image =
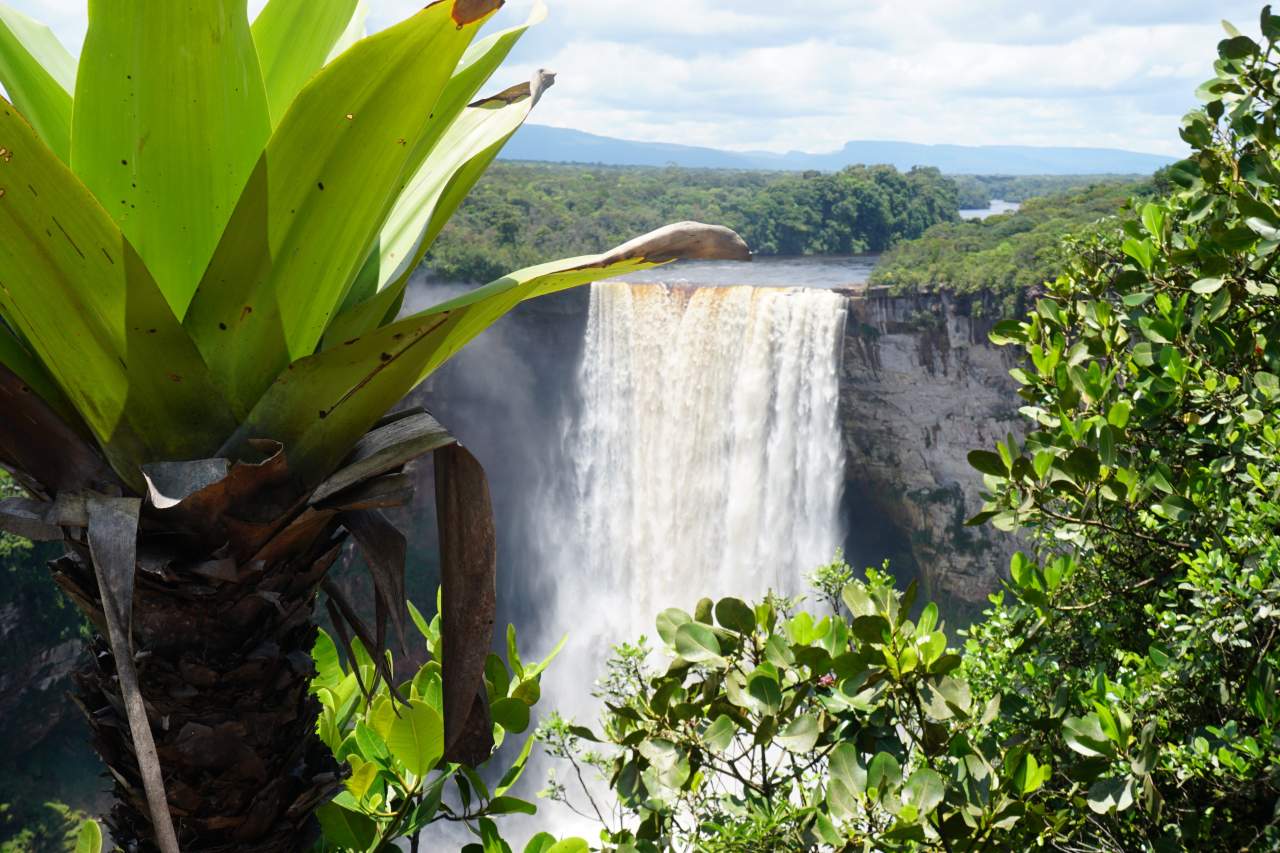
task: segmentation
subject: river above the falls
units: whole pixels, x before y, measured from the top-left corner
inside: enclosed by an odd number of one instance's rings
[[[867,283],[881,256],[877,253],[843,256],[758,256],[750,263],[727,261],[681,261],[625,276],[620,280],[632,283],[662,283],[674,285],[722,286],[737,285],[831,289],[861,286]]]

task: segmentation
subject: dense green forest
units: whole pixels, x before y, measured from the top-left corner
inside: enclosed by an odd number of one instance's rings
[[[633,168],[497,163],[478,184],[426,259],[434,276],[448,280],[487,281],[513,269],[560,255],[586,254],[671,221],[688,219],[721,223],[739,232],[756,253],[768,255],[844,254],[882,251],[902,240],[918,237],[934,224],[956,220],[959,207],[956,185],[935,169],[915,169],[903,174],[888,166],[850,167],[836,173],[808,173]]]
[[[1089,229],[1097,222],[1120,213],[1135,198],[1147,198],[1166,187],[1163,176],[1130,183],[1102,183],[1025,202],[1018,211],[977,221],[947,222],[932,227],[919,239],[901,243],[887,252],[872,275],[871,284],[891,287],[896,292],[920,292],[944,288],[957,293],[989,292],[1003,299],[1006,313],[1015,309],[1017,297],[1055,277],[1062,271],[1068,251],[1061,238]]]
[[[1021,203],[1033,198],[1058,194],[1091,186],[1107,184],[1130,184],[1143,179],[1142,175],[1071,175],[1017,176],[995,175],[949,175],[950,179],[957,185],[960,209],[979,209],[988,207],[992,199]]]

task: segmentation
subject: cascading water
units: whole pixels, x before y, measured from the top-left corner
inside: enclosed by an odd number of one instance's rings
[[[838,424],[839,372],[847,298],[827,290],[742,287],[691,287],[610,283],[594,285],[577,390],[578,403],[565,432],[563,465],[546,505],[544,572],[554,578],[554,592],[541,621],[555,631],[569,631],[569,646],[548,674],[549,694],[567,712],[591,713],[583,678],[599,673],[610,646],[643,633],[652,636],[654,615],[671,605],[691,609],[699,596],[757,598],[769,590],[795,594],[808,571],[829,560],[844,538],[839,517],[844,457]]]

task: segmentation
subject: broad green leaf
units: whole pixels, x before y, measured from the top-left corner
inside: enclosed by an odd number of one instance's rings
[[[709,662],[721,660],[721,651],[717,638],[709,628],[697,622],[690,622],[679,626],[675,636],[675,651],[682,659],[695,663]]]
[[[486,810],[489,814],[498,815],[516,813],[531,815],[536,813],[537,809],[535,805],[519,798],[504,796],[496,796],[489,804]]]
[[[692,617],[684,611],[677,608],[668,608],[660,613],[656,620],[656,628],[661,639],[669,646],[674,646],[676,634],[679,626],[692,621]]]
[[[333,802],[323,804],[316,809],[316,816],[320,823],[325,838],[330,844],[353,851],[363,851],[368,849],[376,838],[377,828],[372,819],[362,813],[352,811]]]
[[[703,732],[703,737],[707,744],[716,752],[721,752],[728,748],[737,732],[737,727],[731,718],[726,715],[722,714]]]
[[[4,288],[0,290],[0,312],[14,320],[15,326],[103,446],[112,465],[128,483],[140,486],[140,462],[207,457],[235,427],[197,352],[175,318],[138,255],[99,204],[8,103],[0,100],[0,145],[9,152],[0,165],[0,269],[4,269]]]
[[[77,837],[75,853],[102,853],[103,839],[101,828],[95,820],[89,819],[81,824]]]
[[[276,126],[303,85],[323,66],[348,27],[356,10],[357,0],[269,0],[252,24],[252,37],[258,53],[272,125]]]
[[[243,0],[208,3],[158,3],[151,0],[90,0],[88,30],[77,76],[71,146],[71,165],[137,250],[178,318],[182,318],[270,132],[265,92]]]
[[[1087,799],[1089,808],[1096,813],[1103,814],[1114,811],[1122,812],[1134,804],[1132,780],[1121,778],[1113,777],[1099,780],[1089,788]]]
[[[809,713],[795,719],[779,732],[776,739],[788,751],[799,754],[807,754],[813,749],[819,735],[818,719]]]
[[[517,698],[512,697],[500,699],[492,704],[491,709],[492,718],[495,723],[502,726],[506,731],[518,734],[527,730],[530,722],[530,712],[529,705]]]
[[[875,799],[882,799],[896,788],[901,781],[901,766],[896,758],[892,754],[885,752],[878,752],[869,764],[867,772],[867,787],[868,795]]]
[[[324,339],[326,347],[358,336],[392,318],[388,316],[399,303],[412,273],[451,216],[537,103],[547,78],[540,78],[533,83],[518,86],[469,107],[452,124],[434,154],[411,179],[391,213],[379,239],[376,261],[379,291],[343,311],[334,320]],[[361,270],[356,286],[369,291],[374,285],[374,259]]]
[[[852,743],[842,742],[833,750],[829,759],[829,771],[832,779],[845,784],[852,793],[860,795],[865,792],[867,780],[867,768],[860,760],[856,749]]]
[[[946,793],[946,783],[942,776],[935,771],[927,768],[921,768],[912,773],[903,787],[902,795],[904,803],[908,803],[916,807],[918,816],[928,815],[940,805]]]
[[[748,679],[747,692],[758,704],[763,713],[770,714],[776,714],[782,705],[782,698],[780,686],[775,677],[763,672],[757,672]]]
[[[358,756],[352,754],[348,759],[352,767],[352,772],[345,782],[346,789],[358,800],[363,800],[377,777],[380,768],[375,762],[365,761]]]
[[[64,162],[69,161],[73,104],[71,94],[75,87],[76,62],[48,27],[0,3],[0,80],[13,103],[27,119],[47,145]]]
[[[444,728],[442,716],[426,703],[419,700],[412,700],[407,707],[398,708],[399,716],[392,725],[387,744],[393,756],[416,776],[422,777],[432,770],[443,756],[444,748]]]
[[[736,598],[725,598],[716,603],[715,615],[718,622],[721,626],[744,635],[749,635],[753,633],[756,627],[755,613],[745,602]]]
[[[451,15],[453,3],[434,3],[406,20],[357,43],[317,74],[295,99],[258,160],[192,303],[185,322],[238,414],[247,413],[279,373],[295,359],[311,355],[363,263],[405,177],[403,173],[414,146],[433,124],[432,109],[478,25],[457,26]]]
[[[522,301],[594,281],[643,269],[681,257],[743,259],[747,251],[740,238],[728,230],[689,222],[663,228],[604,254],[552,262],[516,272],[466,294],[290,365],[270,386],[226,448],[230,453],[250,438],[270,436],[286,445],[291,470],[307,483],[316,484],[338,464],[358,438],[409,391],[476,336]]]
[[[1078,753],[1087,757],[1109,757],[1114,755],[1114,746],[1103,730],[1099,717],[1095,714],[1090,714],[1082,718],[1068,717],[1062,723],[1063,737],[1069,747]]]

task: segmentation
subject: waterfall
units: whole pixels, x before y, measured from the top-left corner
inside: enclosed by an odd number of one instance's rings
[[[846,297],[825,290],[742,287],[688,287],[610,283],[594,285],[574,408],[565,431],[559,475],[545,501],[543,569],[555,587],[541,620],[550,630],[570,633],[565,655],[548,673],[553,681],[564,679],[565,689],[549,691],[557,703],[578,694],[599,671],[610,645],[644,634],[654,637],[653,618],[665,607],[691,609],[699,596],[757,598],[770,589],[793,594],[802,590],[804,574],[828,560],[844,539],[839,517],[844,456],[838,421],[839,371],[846,312]]]

